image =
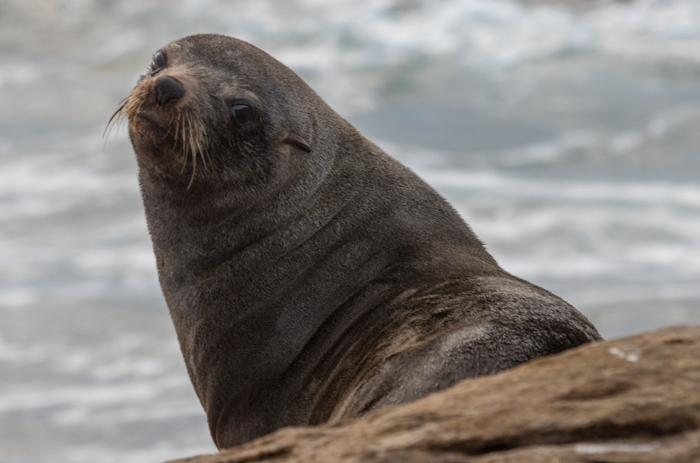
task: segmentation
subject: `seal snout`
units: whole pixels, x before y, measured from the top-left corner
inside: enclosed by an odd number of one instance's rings
[[[184,96],[185,92],[184,86],[177,80],[169,76],[163,76],[158,78],[155,84],[156,101],[159,106],[163,107],[171,101],[174,100],[176,101],[180,99]]]

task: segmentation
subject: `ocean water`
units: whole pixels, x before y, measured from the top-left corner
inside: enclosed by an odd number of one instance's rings
[[[199,404],[189,383],[158,283],[138,190],[135,160],[124,129],[103,140],[106,122],[161,45],[190,33],[218,32],[251,41],[296,70],[336,109],[392,155],[411,167],[452,202],[505,269],[555,292],[584,312],[607,338],[670,325],[700,323],[700,6],[693,0],[640,0],[584,9],[525,5],[502,0],[173,0],[1,0],[0,11],[0,462],[143,463],[215,451]]]

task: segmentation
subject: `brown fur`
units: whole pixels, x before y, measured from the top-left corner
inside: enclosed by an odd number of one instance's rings
[[[213,438],[219,448],[234,446],[285,426],[314,424],[359,416],[376,408],[413,400],[467,378],[492,373],[600,338],[594,327],[580,313],[559,298],[502,270],[450,205],[409,170],[380,150],[337,114],[291,70],[248,43],[218,35],[196,35],[173,42],[163,49],[168,63],[164,70],[143,76],[119,113],[126,113],[139,166],[140,185],[164,294],[171,313],[190,377],[207,414]],[[153,90],[159,77],[166,75],[182,84],[185,96],[164,105],[157,104]],[[243,98],[254,106],[251,123],[237,124],[229,107]],[[207,166],[196,169],[198,159]]]

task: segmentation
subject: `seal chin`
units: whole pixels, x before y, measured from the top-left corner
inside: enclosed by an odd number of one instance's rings
[[[132,140],[141,147],[141,157],[158,163],[162,169],[169,162],[168,159],[173,156],[165,156],[161,155],[163,146],[174,146],[174,140],[172,137],[173,130],[168,123],[168,118],[156,109],[145,109],[141,108],[134,114],[129,116],[129,132]],[[184,156],[177,156],[178,160]]]

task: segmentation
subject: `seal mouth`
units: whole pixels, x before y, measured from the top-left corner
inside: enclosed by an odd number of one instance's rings
[[[166,127],[152,114],[149,114],[153,111],[146,111],[140,110],[130,118],[130,124],[137,126],[146,125],[149,130],[153,130],[165,134],[167,133]]]
[[[200,111],[190,105],[179,105],[175,108],[165,109],[154,106],[156,96],[154,86],[147,83],[141,83],[120,104],[107,123],[103,136],[108,136],[113,126],[121,124],[124,120],[128,120],[129,127],[137,137],[154,141],[160,140],[165,141],[165,137],[171,137],[175,147],[179,145],[180,156],[175,156],[182,167],[181,174],[190,163],[192,172],[188,188],[190,188],[194,180],[198,159],[207,170],[210,162],[207,139],[208,132]]]

